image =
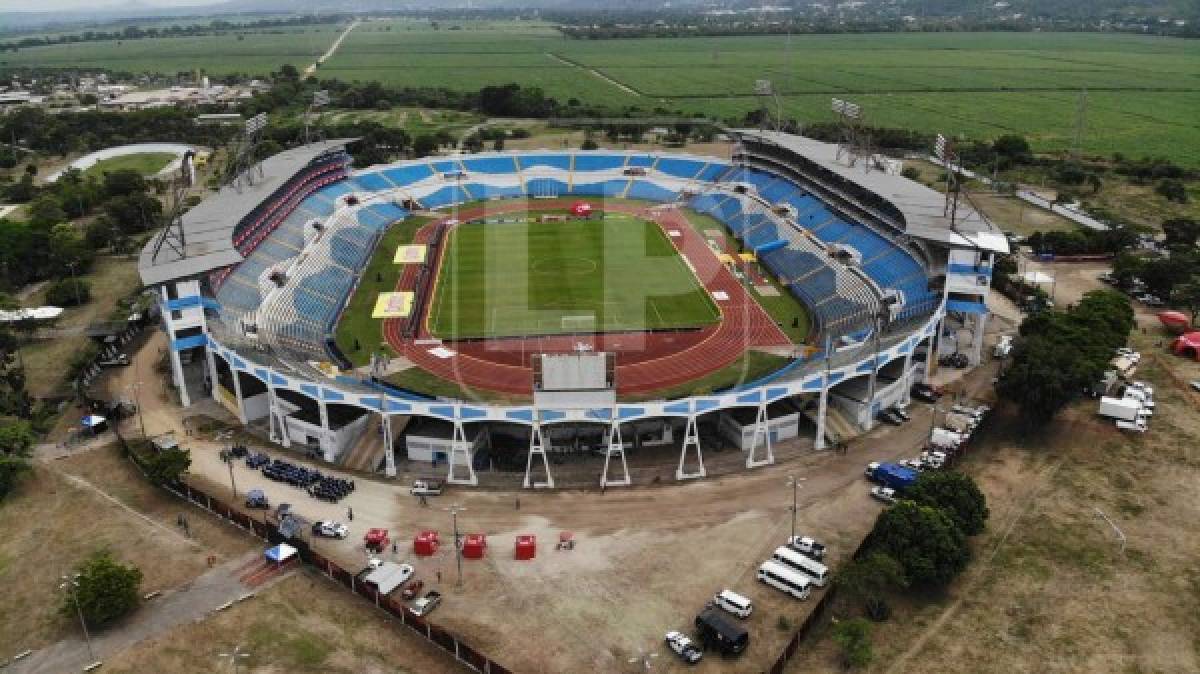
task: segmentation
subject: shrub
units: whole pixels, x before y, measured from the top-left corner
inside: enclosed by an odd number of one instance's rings
[[[908,166],[901,171],[901,175],[907,179],[915,181],[919,179],[920,175],[920,171],[914,167]]]
[[[72,592],[64,593],[62,608],[64,614],[74,616],[77,610],[81,612],[87,624],[98,627],[107,625],[126,615],[136,607],[139,599],[139,588],[143,575],[136,567],[123,565],[112,557],[110,552],[102,550],[94,553],[77,569],[76,584]]]
[[[61,306],[78,306],[90,301],[90,285],[85,281],[77,279],[64,279],[54,283],[48,288],[46,298],[49,304]]]
[[[873,653],[870,638],[871,624],[864,619],[858,618],[839,622],[833,628],[832,640],[838,645],[844,668],[860,668],[869,665],[873,658]]]

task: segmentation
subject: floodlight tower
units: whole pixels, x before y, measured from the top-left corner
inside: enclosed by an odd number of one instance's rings
[[[262,179],[262,169],[257,157],[257,149],[267,124],[267,113],[261,113],[246,121],[244,129],[234,150],[234,155],[231,159],[226,182],[234,186],[235,190],[240,192],[244,182],[252,186],[257,179]]]
[[[314,141],[311,129],[315,122],[319,122],[320,109],[329,105],[330,101],[329,91],[325,90],[314,91],[312,100],[305,114],[305,143],[308,144]],[[316,135],[316,140],[323,140],[323,135],[318,127]]]
[[[783,117],[782,104],[778,94],[771,80],[760,79],[755,81],[754,88],[755,96],[759,99],[761,115],[760,122],[760,130],[764,130],[770,125],[771,119],[770,106],[773,101],[776,111],[773,127],[774,131],[781,131],[783,126]]]
[[[847,164],[851,167],[855,166],[860,157],[870,155],[869,147],[869,139],[862,128],[863,112],[861,107],[857,104],[834,97],[831,101],[831,109],[838,118],[839,134],[839,140],[836,153],[836,159],[841,160],[844,154],[847,159]],[[870,166],[869,161],[867,165],[868,171]]]

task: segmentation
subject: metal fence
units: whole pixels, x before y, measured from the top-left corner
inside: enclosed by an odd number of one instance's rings
[[[401,603],[381,594],[372,586],[358,581],[356,574],[347,570],[313,550],[306,541],[287,540],[288,544],[296,548],[301,560],[336,583],[363,598],[389,614],[407,628],[439,647],[459,662],[475,671],[487,674],[511,674],[511,670],[497,663],[450,632],[418,616]],[[286,541],[274,524],[257,520],[199,489],[182,482],[165,486],[166,490],[240,527],[256,537],[273,544]],[[122,436],[116,436],[131,460],[140,469],[144,469],[136,451],[132,451]]]

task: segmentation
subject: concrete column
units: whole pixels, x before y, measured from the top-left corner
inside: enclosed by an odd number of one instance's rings
[[[318,402],[320,419],[322,430],[320,440],[320,444],[324,460],[331,463],[336,460],[336,444],[330,441],[330,430],[326,403],[318,396]]]
[[[826,421],[828,402],[828,380],[826,376],[823,381],[823,385],[819,397],[816,436],[814,440],[814,449],[823,451],[826,447]]]
[[[234,390],[237,406],[237,413],[239,420],[243,425],[247,424],[247,418],[244,407],[244,402],[240,382],[239,370],[234,369],[231,365],[230,369],[234,385]]]
[[[706,473],[703,463],[702,452],[699,440],[695,413],[688,416],[684,440],[682,445],[680,459],[676,474],[676,479],[681,480],[705,477]],[[697,471],[689,473],[685,471],[684,467],[689,448],[694,446],[698,465]]]
[[[904,360],[902,383],[903,387],[902,398],[902,402],[907,405],[911,402],[911,375],[913,354],[916,349],[916,345],[906,353]]]
[[[210,395],[213,400],[217,400],[216,388],[218,384],[217,381],[217,370],[215,362],[215,356],[211,347],[206,347],[205,351],[208,368],[208,373],[210,384]]]
[[[970,357],[972,365],[977,365],[982,362],[982,352],[988,314],[984,313],[975,315],[973,322],[975,326],[971,355]]]
[[[391,415],[384,413],[383,418],[384,448],[385,454],[385,475],[392,478],[396,477],[397,473],[394,449],[394,441],[391,423]]]

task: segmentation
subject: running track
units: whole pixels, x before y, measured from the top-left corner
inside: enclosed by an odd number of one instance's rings
[[[529,396],[532,388],[532,371],[528,364],[529,353],[570,352],[582,340],[598,351],[617,351],[617,385],[620,394],[646,393],[691,381],[734,363],[747,348],[791,346],[790,340],[717,258],[703,237],[690,226],[684,215],[674,208],[649,209],[629,204],[603,203],[605,210],[635,215],[658,223],[668,232],[678,231],[680,235],[668,237],[693,266],[698,278],[715,300],[722,292],[728,299],[716,300],[723,317],[718,325],[698,330],[673,333],[629,333],[583,338],[571,336],[441,343],[456,354],[450,358],[439,358],[428,352],[440,344],[428,334],[424,315],[415,341],[403,338],[404,319],[384,320],[384,338],[401,356],[442,378],[457,381],[469,387]],[[459,212],[456,217],[460,221],[530,210],[525,201],[513,201]],[[416,282],[417,265],[407,265],[398,282],[397,290],[411,290]],[[577,199],[539,200],[535,211],[569,208]],[[437,223],[431,223],[417,232],[413,243],[427,243]]]

